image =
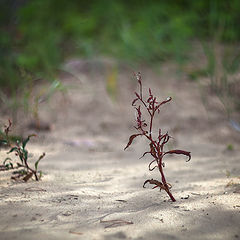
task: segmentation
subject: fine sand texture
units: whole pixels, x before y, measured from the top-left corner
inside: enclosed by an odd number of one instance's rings
[[[30,179],[27,183],[11,181],[11,171],[0,171],[0,240],[64,239],[109,240],[113,239],[154,240],[196,239],[227,240],[240,239],[240,133],[231,127],[218,98],[206,90],[200,90],[198,82],[190,82],[185,76],[175,74],[175,67],[167,64],[157,73],[143,67],[138,70],[142,72],[144,91],[150,87],[160,101],[171,95],[173,99],[169,104],[163,106],[161,112],[157,117],[155,124],[173,137],[166,149],[181,149],[192,152],[192,160],[186,163],[187,157],[179,155],[165,157],[165,176],[172,187],[171,191],[177,201],[173,203],[166,193],[150,186],[142,187],[145,180],[153,178],[160,180],[160,176],[157,170],[149,172],[148,167],[152,157],[139,158],[150,147],[143,137],[136,138],[133,144],[125,151],[123,150],[127,143],[130,135],[136,132],[134,128],[134,108],[130,105],[138,86],[133,77],[133,71],[125,66],[119,66],[117,74],[115,62],[90,62],[75,60],[66,65],[67,70],[72,74],[62,73],[62,81],[67,90],[66,94],[57,93],[47,102],[40,106],[39,117],[50,125],[51,131],[40,131],[28,128],[31,116],[26,117],[19,115],[17,124],[22,126],[17,130],[26,136],[35,131],[39,136],[29,143],[28,147],[32,160],[45,151],[47,156],[40,162],[39,167],[44,173],[40,183]],[[2,161],[6,156],[6,149],[1,149],[0,156]],[[1,117],[2,125],[8,118],[7,114]],[[106,86],[110,85],[110,91]]]

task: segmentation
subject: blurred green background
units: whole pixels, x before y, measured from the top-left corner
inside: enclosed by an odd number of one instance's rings
[[[200,0],[196,1],[190,0],[149,1],[121,0],[93,0],[89,1],[73,0],[66,1],[62,0],[0,0],[0,91],[13,96],[23,91],[25,87],[31,85],[38,79],[54,80],[59,66],[69,57],[90,58],[94,56],[110,56],[131,63],[146,63],[150,65],[169,60],[173,60],[182,65],[191,60],[191,54],[195,51],[193,42],[199,41],[204,48],[208,61],[207,71],[213,75],[215,71],[216,60],[209,42],[216,42],[236,46],[240,39],[240,0]],[[240,57],[238,51],[234,50],[223,59],[226,63],[225,67],[227,71],[238,71]],[[192,72],[190,76],[194,79],[203,71]]]

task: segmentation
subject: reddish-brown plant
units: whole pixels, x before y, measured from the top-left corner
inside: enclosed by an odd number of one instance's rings
[[[124,149],[125,150],[130,146],[135,138],[139,136],[144,136],[149,142],[149,151],[143,153],[142,158],[148,154],[152,156],[152,160],[148,165],[149,171],[153,171],[154,169],[158,169],[160,173],[161,177],[161,181],[149,179],[144,182],[143,186],[144,188],[147,183],[155,185],[153,188],[159,187],[161,192],[162,189],[165,190],[173,202],[176,201],[172,194],[170,190],[172,186],[166,180],[163,170],[165,166],[163,159],[166,155],[171,154],[180,154],[184,155],[188,157],[189,162],[191,158],[191,153],[187,151],[180,150],[176,150],[164,151],[164,147],[168,142],[171,137],[168,132],[163,134],[161,128],[158,129],[157,136],[154,137],[153,130],[153,123],[155,115],[160,113],[160,108],[164,105],[172,100],[171,96],[162,102],[158,102],[156,97],[152,93],[152,91],[149,87],[149,96],[145,99],[143,98],[142,85],[142,81],[141,74],[139,73],[134,75],[138,82],[139,88],[139,92],[135,92],[136,98],[133,100],[132,105],[136,111],[136,124],[135,128],[139,133],[134,134],[129,137],[129,141]],[[143,116],[143,110],[147,113],[148,117],[148,121],[145,120]]]

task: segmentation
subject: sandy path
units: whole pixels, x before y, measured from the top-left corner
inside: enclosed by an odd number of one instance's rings
[[[240,182],[239,157],[240,150],[236,147],[234,151],[226,151],[226,143],[221,143],[221,139],[230,140],[216,131],[212,124],[206,125],[208,119],[202,107],[195,108],[201,104],[199,95],[190,102],[190,98],[196,94],[194,85],[188,85],[188,91],[184,87],[174,86],[175,82],[170,82],[166,87],[165,92],[174,93],[177,100],[177,106],[171,108],[170,113],[175,113],[183,100],[187,102],[183,108],[185,115],[181,111],[176,115],[176,119],[163,119],[164,124],[175,132],[176,139],[174,143],[177,147],[192,151],[193,159],[186,164],[184,157],[169,157],[166,161],[166,177],[173,186],[172,192],[178,202],[172,203],[164,192],[142,187],[143,182],[149,178],[159,178],[158,172],[151,173],[147,171],[148,159],[138,159],[145,144],[138,140],[126,153],[122,151],[131,132],[131,123],[128,112],[132,110],[123,102],[116,113],[112,104],[103,94],[104,90],[95,86],[95,82],[90,84],[91,89],[97,89],[94,94],[104,96],[96,101],[91,91],[82,90],[80,95],[74,89],[70,95],[72,107],[68,112],[70,116],[66,125],[64,114],[60,116],[53,131],[49,133],[43,133],[39,141],[32,143],[29,148],[35,155],[45,151],[48,155],[41,163],[40,168],[44,171],[44,176],[41,182],[15,183],[9,180],[10,172],[0,172],[0,239],[8,240],[13,239],[107,239],[170,239],[240,239]],[[86,105],[97,104],[99,106],[86,116]],[[223,134],[227,134],[232,131],[224,123],[220,121],[224,129]],[[121,96],[127,96],[132,90],[132,82],[128,92],[120,89]],[[214,135],[220,142],[216,143],[212,141]],[[231,172],[229,177],[225,176],[227,171]],[[99,111],[103,113],[99,121]],[[208,128],[204,132],[201,128]],[[83,104],[79,107],[79,101]],[[78,117],[82,112],[82,118]],[[1,152],[2,158],[5,153]]]

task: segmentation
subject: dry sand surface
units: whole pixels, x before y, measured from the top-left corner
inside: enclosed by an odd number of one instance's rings
[[[146,142],[140,138],[127,150],[123,151],[129,137],[134,131],[133,126],[134,114],[130,103],[137,85],[132,78],[132,71],[124,67],[119,67],[116,100],[112,101],[105,88],[105,83],[111,73],[112,63],[103,64],[74,61],[66,66],[75,76],[63,76],[63,84],[68,86],[68,93],[64,98],[59,94],[54,95],[48,104],[43,104],[40,109],[40,115],[44,120],[52,123],[52,130],[48,132],[39,132],[39,137],[29,144],[28,148],[34,157],[46,151],[46,156],[38,166],[44,173],[41,182],[15,182],[10,180],[11,172],[0,172],[0,240],[59,239],[89,239],[93,240],[130,239],[139,240],[150,239],[157,240],[192,239],[218,239],[229,240],[240,239],[240,134],[229,125],[217,97],[205,95],[199,91],[198,83],[188,81],[184,76],[176,75],[174,66],[167,65],[157,74],[146,68],[140,68],[143,75],[143,84],[147,87],[151,87],[155,95],[162,99],[170,95],[174,99],[168,106],[164,106],[157,122],[166,131],[174,137],[169,147],[191,151],[193,160],[186,162],[185,156],[170,156],[165,159],[165,173],[168,182],[172,184],[172,192],[177,201],[173,203],[164,191],[152,190],[150,185],[142,189],[143,182],[150,178],[160,179],[158,171],[148,172],[149,158],[138,159],[147,148]],[[206,108],[202,103],[202,97],[209,99]],[[25,133],[34,131],[26,129],[25,121],[22,127]],[[6,151],[2,148],[0,155],[3,160]],[[233,150],[227,150],[228,143],[233,146]]]

